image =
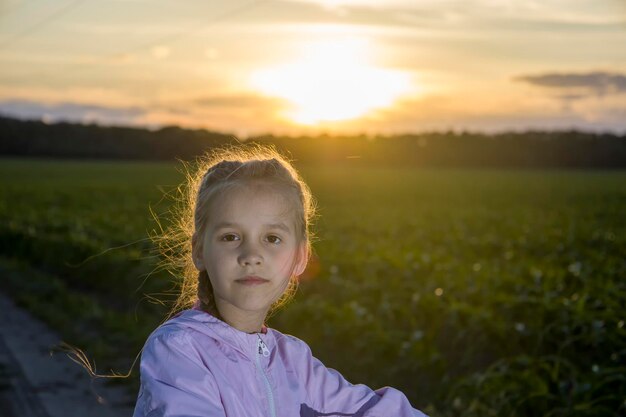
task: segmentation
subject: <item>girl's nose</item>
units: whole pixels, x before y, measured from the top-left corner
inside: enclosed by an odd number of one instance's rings
[[[240,255],[238,260],[239,260],[240,265],[245,266],[257,266],[262,264],[263,258],[255,248],[251,247],[247,247]]]

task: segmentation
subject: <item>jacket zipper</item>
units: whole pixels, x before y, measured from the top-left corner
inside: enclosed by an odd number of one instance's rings
[[[258,369],[263,377],[267,390],[268,394],[269,404],[270,413],[271,417],[276,417],[274,399],[270,384],[266,374],[263,370],[260,363],[259,357],[262,355],[267,358],[270,354],[269,350],[266,345],[258,334],[256,335],[260,338],[257,344],[257,355],[255,355],[256,363]]]

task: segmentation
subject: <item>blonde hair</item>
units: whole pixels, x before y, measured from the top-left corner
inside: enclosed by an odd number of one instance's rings
[[[184,163],[186,179],[176,190],[175,202],[168,213],[169,225],[164,230],[157,215],[160,232],[152,233],[150,237],[155,244],[155,249],[163,258],[153,272],[166,270],[177,279],[176,299],[165,321],[179,311],[191,307],[199,298],[203,309],[221,319],[213,298],[213,291],[206,271],[198,271],[193,263],[192,252],[194,235],[201,236],[209,215],[209,205],[219,192],[229,187],[244,184],[250,181],[258,181],[275,186],[277,190],[284,191],[288,201],[292,202],[295,210],[296,236],[299,244],[306,243],[306,261],[311,257],[313,236],[310,227],[316,213],[315,203],[309,188],[287,158],[279,153],[273,145],[225,145],[209,151],[191,163]],[[128,378],[142,351],[140,351],[126,374],[113,373],[108,375],[99,374],[81,349],[63,342],[58,346],[61,351],[65,351],[70,359],[85,368],[92,377],[107,378]],[[270,308],[268,316],[291,300],[298,287],[298,277],[292,274],[287,288],[281,296]],[[163,303],[162,299],[152,296],[156,301]]]
[[[245,145],[229,145],[214,149],[197,158],[194,164],[185,164],[186,181],[177,190],[179,194],[177,201],[169,212],[170,226],[161,233],[152,237],[157,249],[163,258],[158,268],[168,270],[178,281],[177,296],[169,315],[190,307],[199,299],[203,310],[221,319],[213,295],[213,290],[206,270],[198,271],[193,262],[193,248],[196,240],[201,238],[209,218],[211,204],[225,189],[253,181],[259,181],[273,185],[284,194],[291,203],[295,213],[296,235],[299,244],[305,244],[307,261],[311,257],[313,235],[310,229],[316,211],[315,202],[309,188],[288,159],[277,151],[274,146],[257,144]],[[268,317],[293,298],[298,286],[298,278],[292,274],[287,288],[278,300],[272,304],[268,313]]]

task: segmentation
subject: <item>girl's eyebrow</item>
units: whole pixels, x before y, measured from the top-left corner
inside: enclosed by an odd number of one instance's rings
[[[264,226],[269,229],[277,229],[285,231],[287,233],[291,232],[290,231],[289,227],[285,224],[281,222],[279,223],[273,223],[265,224]],[[224,228],[235,228],[238,226],[236,223],[228,222],[220,222],[214,226],[214,230],[218,230]]]
[[[289,227],[285,224],[281,222],[282,223],[278,223],[266,224],[266,227],[270,229],[279,229],[284,231],[288,233],[290,231]]]

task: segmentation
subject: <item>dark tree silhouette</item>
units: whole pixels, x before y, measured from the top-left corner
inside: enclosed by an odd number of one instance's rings
[[[316,137],[303,136],[295,137],[264,135],[250,138],[250,142],[273,143],[281,150],[288,151],[295,160],[304,163],[340,163],[348,160],[354,165],[403,165],[425,167],[575,168],[616,169],[626,168],[626,135],[588,133],[573,130],[569,131],[529,131],[522,133],[504,133],[492,135],[464,132],[434,132],[388,136],[381,135],[369,137],[364,135],[344,136],[320,135]],[[156,160],[191,159],[212,147],[239,141],[234,135],[204,130],[193,130],[172,126],[153,131],[141,128],[113,127],[67,123],[46,124],[40,121],[26,121],[0,116],[0,156],[34,156],[76,158]]]

